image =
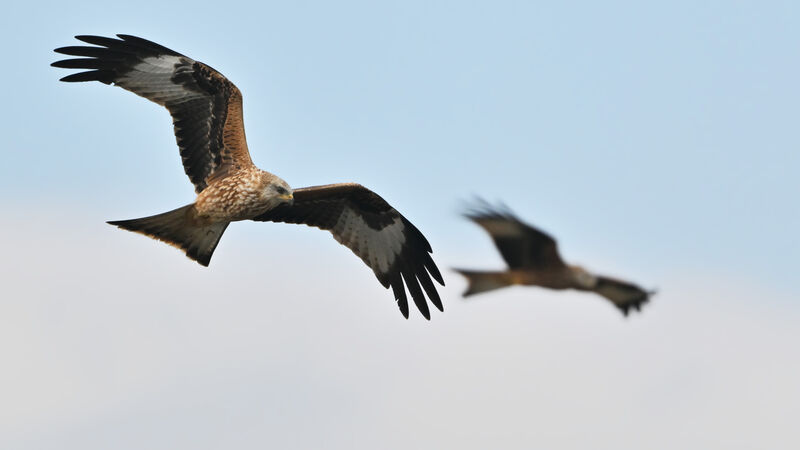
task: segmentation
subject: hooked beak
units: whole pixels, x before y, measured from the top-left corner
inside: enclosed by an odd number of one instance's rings
[[[287,193],[289,194],[281,195],[278,197],[283,200],[290,205],[292,205],[294,202],[294,198],[292,193]]]

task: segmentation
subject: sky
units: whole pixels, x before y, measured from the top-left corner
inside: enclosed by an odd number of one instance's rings
[[[148,2],[113,4],[91,0],[79,6],[55,2],[9,4],[0,19],[4,55],[1,127],[5,140],[0,175],[1,239],[4,255],[0,265],[0,447],[17,449],[432,448],[795,448],[800,442],[793,419],[800,414],[800,309],[798,284],[800,136],[796,124],[800,102],[800,5],[791,1],[627,2],[258,2]],[[248,143],[254,162],[296,186],[357,181],[383,196],[428,236],[447,285],[440,289],[446,308],[426,322],[416,312],[406,321],[366,266],[322,231],[284,224],[237,223],[230,226],[207,269],[161,243],[120,231],[103,222],[152,215],[192,202],[194,191],[183,173],[167,111],[130,93],[97,83],[58,83],[69,71],[49,67],[57,47],[75,45],[74,34],[141,35],[217,68],[242,90]],[[554,234],[566,260],[659,290],[641,313],[625,318],[598,296],[515,287],[463,301],[464,282],[450,267],[498,269],[504,265],[484,232],[458,215],[474,196],[507,203],[521,218]]]

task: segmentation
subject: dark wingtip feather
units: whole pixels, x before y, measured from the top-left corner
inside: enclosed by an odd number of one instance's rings
[[[177,56],[181,56],[181,54],[171,49],[152,41],[135,36],[126,34],[117,34],[116,36],[121,39],[127,44],[146,49],[161,54],[169,54]]]
[[[402,272],[402,276],[414,302],[421,314],[428,320],[430,320],[430,313],[425,296],[420,286],[415,273],[412,267],[406,265],[405,269]]]
[[[428,273],[427,273],[424,268],[419,271],[418,276],[419,281],[431,302],[439,311],[443,312],[443,305],[441,301],[440,297]]]
[[[94,70],[92,71],[80,72],[66,76],[61,78],[60,81],[67,82],[99,81],[108,84],[113,83],[113,73],[106,70]]]
[[[392,279],[387,279],[388,284],[391,286],[394,296],[402,315],[407,319],[409,318],[409,307],[405,290],[403,286],[402,279],[399,272],[393,274]]]
[[[63,47],[60,47],[53,50],[53,51],[57,53],[70,55],[73,53],[69,53],[76,47],[74,46],[67,46]]]
[[[89,44],[101,46],[106,47],[110,47],[117,46],[121,41],[117,39],[110,38],[101,36],[89,35],[79,35],[75,37],[76,39]]]
[[[116,66],[119,60],[107,58],[108,59],[86,58],[76,58],[72,59],[68,59],[56,61],[50,64],[54,67],[76,69],[111,69]]]
[[[55,49],[54,52],[72,56],[76,56],[98,58],[106,60],[114,59],[121,60],[132,54],[130,50],[122,49],[117,49],[113,50],[105,47],[87,46],[68,46]]]
[[[77,63],[75,63],[76,59],[65,59],[67,60],[62,60],[56,61],[50,64],[51,67],[66,68],[84,68],[82,67],[75,67]]]
[[[431,320],[430,310],[427,303],[427,300],[420,287],[416,278],[414,278],[410,281],[406,281],[409,286],[414,302],[420,312],[426,320]]]
[[[445,286],[445,283],[442,275],[429,253],[425,253],[425,260],[424,264],[430,274],[440,285]]]

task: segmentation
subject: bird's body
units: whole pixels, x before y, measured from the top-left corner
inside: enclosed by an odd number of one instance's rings
[[[563,290],[575,287],[575,281],[572,272],[568,270],[540,270],[534,271],[526,269],[510,269],[506,271],[465,271],[472,274],[481,274],[496,279],[504,285],[538,286],[556,290]]]
[[[415,304],[426,318],[430,317],[425,295],[441,311],[443,307],[432,279],[443,285],[443,279],[431,257],[431,247],[419,230],[377,194],[355,182],[293,189],[279,177],[256,167],[252,162],[245,137],[241,93],[235,85],[213,68],[153,42],[129,35],[118,35],[118,39],[96,36],[75,36],[91,46],[60,47],[56,52],[79,57],[55,62],[52,66],[86,70],[61,78],[68,82],[97,81],[118,86],[165,107],[170,113],[185,172],[194,185],[197,196],[194,203],[158,215],[109,223],[165,242],[181,249],[192,259],[206,267],[222,235],[230,222],[245,220],[281,222],[304,224],[330,231],[336,240],[349,248],[371,268],[382,285],[392,289],[403,316],[408,317],[407,288]]]
[[[559,268],[554,269],[534,271],[517,269],[518,270],[511,270],[513,284],[526,285],[534,285],[556,290],[561,290],[573,288],[580,285],[578,279],[576,279],[575,273],[569,269]]]
[[[220,179],[212,181],[205,189],[198,194],[195,203],[197,217],[203,221],[214,222],[228,222],[252,219],[274,208],[285,201],[292,201],[292,197],[287,183],[271,173],[261,170],[254,166],[250,166],[239,170],[232,174]],[[272,195],[268,187],[273,183],[284,187],[286,194]]]
[[[464,297],[513,285],[535,286],[556,290],[571,289],[597,293],[610,301],[626,315],[631,308],[639,310],[642,304],[648,301],[652,292],[648,292],[633,284],[620,280],[593,274],[579,266],[565,264],[558,251],[556,241],[547,234],[517,219],[510,211],[496,209],[483,202],[479,208],[465,215],[489,233],[509,267],[507,271],[480,271],[461,269],[455,269],[467,278],[469,285]]]

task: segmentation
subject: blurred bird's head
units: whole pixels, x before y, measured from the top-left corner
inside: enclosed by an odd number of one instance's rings
[[[594,288],[597,283],[596,277],[582,267],[574,265],[573,266],[569,266],[573,279],[580,287],[586,289],[590,289]]]

